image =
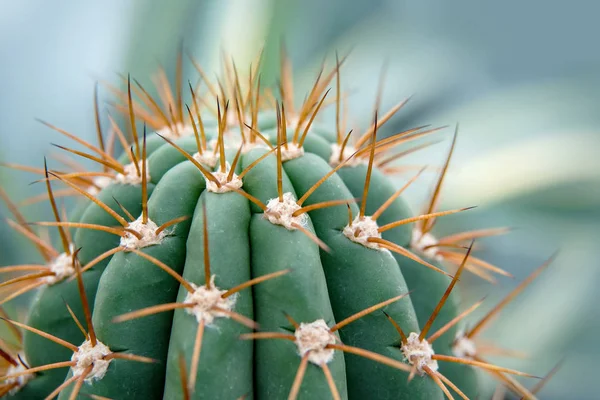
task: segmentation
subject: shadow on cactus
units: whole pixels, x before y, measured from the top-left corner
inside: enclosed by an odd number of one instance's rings
[[[459,327],[481,301],[461,312],[454,288],[464,269],[495,282],[494,274],[507,275],[503,270],[471,255],[474,239],[506,232],[502,229],[471,231],[437,239],[430,234],[436,218],[470,209],[437,211],[441,188],[456,141],[456,136],[424,214],[414,216],[401,195],[419,178],[423,169],[396,189],[386,175],[407,170],[393,164],[404,155],[431,145],[418,142],[439,130],[420,127],[377,140],[378,128],[404,106],[404,100],[379,119],[376,105],[373,123],[361,136],[346,132],[339,70],[344,58],[329,71],[321,70],[300,108],[295,107],[290,65],[284,55],[278,96],[260,86],[259,59],[243,78],[233,63],[225,62],[223,78],[213,85],[198,64],[194,63],[205,85],[190,88],[191,105],[183,104],[182,61],[179,55],[174,94],[163,71],[158,77],[159,97],[154,99],[139,82],[126,78],[127,90],[110,87],[121,102],[115,106],[130,122],[124,130],[109,115],[111,136],[104,139],[97,99],[95,103],[98,145],[87,143],[61,128],[46,125],[86,148],[85,152],[59,145],[67,153],[99,163],[101,172],[80,170],[69,158],[60,159],[72,172],[10,164],[6,166],[40,173],[56,220],[29,224],[4,192],[0,193],[15,217],[7,223],[35,244],[46,264],[5,266],[0,273],[17,275],[0,284],[11,291],[1,303],[33,290],[38,291],[28,310],[26,324],[2,317],[13,331],[23,330],[22,349],[15,357],[14,348],[3,342],[1,356],[9,364],[2,376],[2,394],[18,398],[50,398],[205,399],[356,398],[440,399],[445,397],[477,398],[481,389],[477,370],[488,372],[520,397],[534,398],[535,394],[509,375],[532,377],[525,373],[487,363],[473,341],[475,335],[514,295],[508,298],[471,330]],[[56,227],[63,251],[56,250],[35,227]],[[77,196],[85,200],[68,213],[56,205],[58,196]],[[336,106],[335,129],[316,121],[322,108]],[[113,156],[117,139],[125,150],[121,158]],[[329,100],[330,85],[335,85],[335,99]],[[136,118],[145,121],[141,134]],[[66,187],[54,193],[52,184]],[[146,124],[157,133],[146,134]],[[27,203],[43,200],[37,195]]]

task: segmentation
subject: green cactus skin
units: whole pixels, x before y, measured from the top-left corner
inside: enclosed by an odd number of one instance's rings
[[[397,190],[382,171],[373,166],[367,198],[363,199],[368,167],[364,163],[338,166],[333,173],[329,161],[337,135],[321,126],[311,127],[303,143],[304,155],[279,163],[276,151],[260,146],[239,153],[235,123],[221,149],[215,151],[217,166],[203,165],[204,170],[221,173],[221,156],[231,165],[239,154],[234,173],[244,173],[242,189],[247,196],[231,191],[220,193],[208,190],[211,181],[191,157],[198,151],[198,139],[192,136],[171,140],[152,134],[136,143],[146,148],[149,177],[147,217],[158,226],[183,216],[157,244],[116,252],[82,274],[96,338],[114,353],[150,358],[155,362],[140,362],[114,357],[102,378],[81,384],[79,397],[86,395],[133,399],[286,399],[297,381],[300,365],[306,366],[297,394],[300,399],[330,399],[336,391],[340,399],[444,399],[443,391],[427,374],[408,381],[408,373],[390,365],[411,366],[404,358],[401,338],[389,319],[396,321],[406,333],[421,331],[452,280],[406,257],[376,245],[372,248],[347,237],[344,229],[359,212],[359,202],[364,201],[364,216],[373,215]],[[79,322],[86,319],[76,279],[68,279],[41,289],[29,309],[28,325],[79,346],[85,339],[63,304],[68,303]],[[246,287],[231,296],[232,311],[227,318],[214,313],[214,321],[207,322],[190,306],[174,308],[137,318],[122,318],[145,308],[188,301],[190,292],[202,287],[225,291],[261,277],[274,277]],[[333,355],[325,361],[326,369],[299,353],[298,338],[303,325],[322,320],[329,327],[328,334],[349,349],[360,349],[363,355],[341,351],[343,346],[325,348]],[[142,186],[113,183],[96,195],[99,200],[126,219],[125,207],[134,218],[143,214]],[[119,236],[100,231],[78,228],[73,239],[82,266],[121,244]],[[32,367],[70,360],[74,352],[28,331],[24,334],[24,351]],[[332,206],[311,208],[303,215],[302,229],[287,228],[266,218],[266,203],[290,195],[300,208],[338,201]],[[73,376],[73,368],[42,371],[13,398],[43,398]],[[472,399],[480,390],[475,369],[463,365],[440,362],[440,371]],[[71,221],[113,227],[116,220],[95,203],[75,209]],[[397,197],[376,220],[379,227],[414,215],[402,197]],[[256,127],[275,145],[280,114],[260,111]],[[459,315],[458,294],[452,293],[432,325],[432,333]],[[409,248],[414,224],[405,224],[383,232],[382,238],[398,246]],[[452,355],[452,343],[460,327],[454,326],[433,344],[436,354]],[[205,118],[206,142],[223,137],[216,120]],[[349,323],[337,324],[374,306],[374,310]],[[58,399],[70,399],[74,385],[63,388]],[[445,265],[418,253],[423,260],[443,270]],[[200,361],[194,365],[193,354],[201,343]],[[287,141],[296,145],[293,129],[288,129]],[[189,388],[182,385],[182,376],[194,384]],[[119,160],[126,165],[131,160],[124,154]],[[198,367],[194,376],[188,376],[191,367]],[[380,363],[367,354],[378,354]]]
[[[250,211],[248,203],[245,199],[234,193],[219,194],[203,192],[196,208],[188,240],[188,246],[183,276],[187,281],[200,283],[205,281],[203,261],[204,257],[204,248],[201,244],[204,239],[203,226],[204,212],[201,202],[206,206],[211,273],[216,276],[215,283],[219,288],[230,288],[250,279],[250,247],[248,241],[248,232],[250,221]],[[252,364],[253,350],[253,342],[239,340],[240,335],[250,330],[231,319],[222,319],[217,326],[204,328],[201,357],[207,362],[199,365],[196,389],[198,393],[208,393],[229,398],[237,398],[252,392],[253,372]],[[198,321],[183,310],[176,310],[171,331],[164,398],[183,398],[179,369],[179,356],[185,357],[186,365],[190,365],[198,326]],[[236,299],[236,310],[249,318],[253,318],[253,300],[249,289],[239,293]],[[182,286],[177,296],[177,302],[183,302],[188,292]],[[217,245],[226,242],[231,251],[224,252]],[[228,376],[225,381],[222,375],[225,370]]]
[[[114,350],[164,360],[167,354],[169,333],[172,322],[172,313],[163,313],[121,324],[114,324],[111,319],[123,313],[157,304],[172,302],[177,292],[177,282],[168,275],[148,261],[132,253],[119,253],[111,259],[99,283],[94,310],[94,324],[99,340]],[[204,187],[204,180],[200,172],[190,163],[181,163],[171,169],[156,186],[148,205],[150,219],[160,225],[174,218],[192,214],[198,198]],[[121,396],[128,398],[153,398],[157,392],[162,391],[164,379],[164,363],[135,363],[125,360],[114,360],[104,378],[93,385],[94,392],[110,398]],[[185,259],[185,244],[190,224],[188,220],[176,225],[175,229],[158,245],[146,248],[146,253],[170,265],[174,270],[181,272]],[[122,374],[131,378],[124,380]]]
[[[291,273],[241,293],[235,310],[259,323],[261,330],[287,333],[295,331],[283,312],[302,322],[324,319],[328,326],[366,308],[409,291],[399,261],[418,275],[427,273],[426,268],[385,251],[369,249],[351,241],[340,232],[349,221],[346,207],[338,206],[309,212],[309,227],[314,224],[314,233],[330,247],[331,252],[323,251],[303,233],[272,224],[260,215],[263,210],[236,193],[207,193],[201,172],[170,144],[155,147],[148,160],[151,179],[156,184],[149,201],[150,219],[159,224],[183,215],[194,215],[193,220],[177,224],[175,236],[169,236],[160,244],[140,250],[165,263],[188,280],[199,284],[203,283],[202,210],[198,204],[205,202],[208,217],[212,274],[218,287],[226,288],[255,277],[290,268]],[[179,358],[182,353],[189,366],[197,321],[183,310],[158,314],[121,323],[112,323],[116,316],[153,305],[182,301],[186,293],[173,278],[147,260],[133,253],[118,253],[108,262],[98,283],[98,273],[85,272],[84,276],[89,298],[95,300],[93,319],[98,339],[112,350],[154,358],[158,363],[147,364],[113,359],[104,378],[90,385],[84,384],[80,392],[115,398],[179,398],[183,395],[180,381]],[[219,319],[215,327],[206,327],[194,398],[235,398],[246,395],[258,398],[287,398],[300,361],[295,344],[286,341],[262,340],[255,343],[238,339],[239,335],[250,330],[229,319]],[[408,384],[405,373],[358,356],[337,352],[329,366],[341,398],[408,398],[441,399],[444,395],[430,379],[416,379]],[[372,351],[402,361],[399,337],[382,312],[376,312],[340,329],[339,336],[344,344]],[[305,148],[316,152],[283,163],[283,191],[302,194],[332,169],[323,158],[330,154],[328,142],[315,135],[307,137]],[[304,205],[361,196],[366,168],[362,166],[344,167],[334,174],[309,197]],[[277,196],[276,178],[277,164],[275,155],[269,155],[244,177],[244,190],[264,203]],[[331,398],[326,378],[319,368],[309,363],[299,394],[301,398]],[[406,298],[385,307],[385,312],[411,331],[418,330],[418,316],[410,298]],[[104,235],[103,240],[94,240],[87,246],[82,246],[82,263],[117,245],[111,234],[80,229],[76,237],[83,245],[86,235]],[[379,207],[395,190],[382,174],[374,171],[367,212]],[[140,212],[140,187],[128,186],[129,193],[119,193],[118,199],[129,210]],[[402,219],[412,215],[405,204],[398,199],[381,217],[382,221]],[[95,204],[80,219],[111,226],[115,221]],[[241,167],[247,166],[264,154],[265,150],[252,150],[242,156]],[[197,150],[194,138],[182,138],[175,143],[191,154]],[[394,233],[405,245],[410,237],[410,226],[395,229]],[[40,346],[49,346],[47,339],[38,339],[45,343],[25,346],[28,353],[41,355]],[[68,359],[70,350],[60,348],[51,362]],[[82,342],[81,334],[75,327],[66,338],[74,343]],[[65,309],[61,299],[44,305],[56,310]],[[69,303],[77,304],[78,295],[73,281]],[[108,202],[115,195],[105,188],[100,198]],[[59,324],[65,328],[71,318],[66,314]],[[57,332],[47,323],[37,325],[51,332]],[[59,397],[66,400],[71,392],[67,388]],[[352,215],[358,215],[358,206],[351,204]],[[80,305],[74,312],[82,316]],[[50,360],[35,360],[39,365]]]
[[[311,219],[315,221],[317,234],[333,251],[321,254],[336,319],[341,320],[372,305],[408,291],[406,284],[394,259],[389,252],[369,249],[351,241],[340,232],[348,224],[348,215],[342,207],[318,210],[311,213]],[[413,398],[420,396],[433,399],[441,397],[441,393],[433,383],[425,380],[408,383],[404,376],[397,371],[373,362],[354,356],[347,356],[347,361],[349,392],[357,398],[369,398],[376,387],[378,397]],[[366,316],[355,323],[341,329],[342,343],[370,350],[394,358],[401,359],[397,334],[384,315],[380,313]],[[296,189],[303,193],[331,169],[326,162],[310,153],[302,157],[283,164],[286,171],[296,184]],[[339,177],[332,177],[308,199],[312,203],[342,198],[351,199],[352,195]],[[404,299],[387,307],[386,312],[394,318],[400,320],[412,329],[418,327],[416,316],[410,300]],[[354,216],[359,213],[355,205],[352,210]]]
[[[68,303],[80,321],[84,321],[84,315],[76,280],[64,280],[53,285],[43,287],[37,294],[29,308],[28,325],[73,343],[82,342],[82,334],[74,323],[64,303]],[[24,347],[30,366],[35,367],[67,360],[71,357],[71,351],[31,332],[24,331]],[[99,255],[119,245],[119,237],[104,232],[81,229],[76,232],[74,240],[81,249],[79,259],[84,265]],[[99,194],[98,198],[122,216],[126,217],[113,198],[121,199],[121,204],[132,212],[141,212],[141,192],[139,187],[116,184],[108,187]],[[107,226],[112,226],[116,223],[111,216],[95,204],[89,204],[79,221],[74,222],[90,223]],[[99,278],[110,259],[106,259],[93,267],[83,275],[87,295],[90,302],[94,301]],[[43,397],[50,393],[63,380],[66,372],[63,368],[42,373],[53,377],[47,379],[48,385],[40,385],[40,396]],[[151,184],[148,188],[150,193],[153,188]]]
[[[330,326],[335,322],[318,248],[311,240],[298,230],[289,231],[280,226],[272,224],[258,213],[254,213],[250,225],[250,239],[252,251],[252,274],[257,276],[290,267],[292,273],[271,282],[256,286],[254,293],[256,304],[256,320],[264,330],[291,333],[295,330],[285,318],[284,311],[298,321],[311,322],[322,318]],[[293,344],[265,340],[256,343],[256,385],[255,394],[257,398],[285,398],[289,392],[289,388],[298,367],[299,359]],[[249,193],[266,203],[269,199],[277,197],[277,188],[272,185],[264,185],[264,182],[274,182],[277,163],[274,156],[270,156],[248,174],[250,185],[247,189]],[[330,394],[325,378],[318,368],[309,368],[300,393],[307,398],[329,398]],[[329,366],[336,381],[343,384],[337,386],[340,392],[345,394],[346,390],[344,383],[344,358],[338,354]],[[244,165],[250,165],[262,152],[253,150],[244,157]],[[283,175],[283,192],[295,194],[291,183],[287,177]],[[307,229],[314,231],[309,223]]]
[[[394,257],[399,265],[408,287],[411,292],[411,298],[420,326],[426,322],[450,283],[450,278],[426,268],[414,261],[393,252]],[[470,398],[476,398],[478,384],[475,370],[467,366],[450,363],[444,363],[440,365],[440,372],[454,383]],[[374,170],[371,179],[371,187],[366,207],[366,214],[371,215],[397,190],[381,172]],[[338,173],[354,196],[362,196],[366,171],[366,165],[360,165],[352,168],[343,168]],[[413,214],[404,200],[400,197],[377,219],[380,226],[409,217]],[[439,329],[459,314],[458,306],[459,302],[457,292],[453,291],[432,327],[432,331]],[[409,246],[413,224],[408,224],[383,232],[383,238],[407,248]],[[458,330],[456,325],[436,341],[434,347],[435,353],[452,355],[451,346]],[[425,255],[419,254],[421,258],[439,268],[445,268],[434,260],[428,259]]]

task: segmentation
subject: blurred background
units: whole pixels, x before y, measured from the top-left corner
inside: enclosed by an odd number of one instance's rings
[[[95,80],[118,81],[117,73],[128,73],[146,83],[161,64],[172,77],[179,42],[211,71],[218,69],[221,49],[232,55],[239,66],[250,63],[264,44],[266,61],[263,70],[264,82],[275,82],[281,40],[285,41],[295,70],[298,100],[302,100],[324,56],[333,61],[337,49],[341,54],[353,50],[342,70],[342,85],[350,92],[349,107],[352,123],[364,127],[369,124],[382,65],[388,65],[382,100],[383,111],[411,94],[413,100],[385,128],[387,135],[421,124],[450,125],[460,122],[458,142],[443,194],[443,208],[478,205],[475,211],[438,221],[437,235],[484,227],[507,226],[516,228],[511,234],[485,240],[481,256],[516,275],[493,285],[471,278],[462,280],[466,304],[486,294],[489,308],[556,250],[561,250],[555,263],[495,321],[484,336],[501,345],[527,353],[527,359],[498,359],[502,364],[543,376],[564,356],[562,368],[539,395],[546,399],[598,399],[594,377],[600,352],[600,309],[594,302],[600,282],[600,111],[600,52],[596,51],[600,28],[597,22],[598,2],[545,0],[486,2],[474,0],[328,0],[130,1],[79,2],[63,1],[1,1],[0,46],[3,56],[0,65],[0,160],[41,167],[43,155],[53,154],[49,142],[66,143],[62,137],[34,120],[40,118],[94,141],[93,94]],[[39,192],[39,185],[28,185],[36,176],[0,169],[0,184],[18,200]],[[11,231],[1,228],[0,264],[8,265],[21,259],[27,245]],[[441,165],[449,145],[449,140],[415,155],[406,163]],[[414,208],[420,208],[435,177],[432,173],[406,194]],[[30,220],[50,218],[44,206],[24,209]],[[198,78],[186,59],[186,80]],[[450,140],[452,128],[439,137]]]

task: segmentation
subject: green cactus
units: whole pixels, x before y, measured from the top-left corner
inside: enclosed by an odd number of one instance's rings
[[[436,240],[430,233],[436,217],[467,210],[436,211],[440,190],[456,140],[456,134],[430,203],[422,215],[414,216],[401,195],[422,171],[397,189],[386,175],[394,148],[432,134],[436,129],[417,128],[377,141],[377,129],[403,106],[404,101],[373,123],[352,145],[343,133],[340,117],[339,61],[331,72],[320,76],[299,110],[294,109],[288,71],[282,71],[281,103],[262,91],[255,67],[244,90],[234,65],[221,93],[209,86],[216,99],[199,99],[191,86],[192,107],[184,106],[179,87],[176,97],[163,87],[166,110],[139,84],[117,94],[124,102],[118,106],[130,119],[131,142],[111,118],[112,129],[126,150],[122,158],[115,158],[103,139],[96,101],[99,146],[84,143],[90,154],[64,147],[65,151],[94,160],[103,166],[103,172],[89,173],[41,170],[56,221],[35,224],[57,228],[63,253],[43,241],[4,195],[17,221],[9,224],[34,242],[48,264],[4,267],[3,272],[27,272],[1,284],[16,289],[2,303],[31,290],[39,290],[28,311],[26,324],[4,318],[11,328],[23,328],[22,357],[16,358],[13,348],[3,348],[3,358],[12,365],[5,372],[2,393],[17,398],[83,398],[84,394],[116,399],[235,399],[239,398],[440,399],[454,391],[464,398],[475,398],[481,389],[474,366],[492,373],[522,396],[534,396],[506,374],[529,375],[482,362],[475,354],[456,356],[457,339],[471,338],[458,328],[462,319],[481,303],[461,312],[453,289],[464,268],[492,281],[492,274],[505,272],[464,252],[463,242],[504,232],[500,230],[476,231]],[[336,76],[336,127],[332,129],[314,122],[328,95],[327,87]],[[56,203],[52,185],[59,183],[87,201],[65,217]],[[157,133],[139,134],[136,115]],[[213,118],[200,111],[200,102],[216,112]],[[74,135],[49,125],[74,140]]]

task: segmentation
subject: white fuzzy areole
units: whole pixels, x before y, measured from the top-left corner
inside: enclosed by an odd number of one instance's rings
[[[124,174],[118,173],[115,178],[115,181],[122,184],[133,185],[137,185],[142,183],[142,179],[141,175],[138,175],[137,169],[134,163],[129,163],[123,167],[124,171]],[[146,160],[146,176],[148,183],[150,180],[149,169]],[[141,174],[143,164],[139,160],[138,167]]]
[[[402,345],[401,349],[404,355],[405,361],[408,361],[412,365],[416,366],[417,371],[421,377],[427,372],[424,369],[425,366],[429,367],[432,371],[437,371],[439,367],[437,361],[432,359],[432,357],[435,353],[431,345],[426,339],[419,340],[419,335],[415,332],[411,332],[407,339],[406,343]]]
[[[133,249],[137,249],[160,244],[167,234],[164,229],[157,236],[156,231],[159,227],[155,222],[148,218],[147,223],[143,224],[143,218],[141,215],[139,218],[129,224],[127,228],[139,233],[143,238],[139,239],[131,233],[126,231],[120,241],[120,246],[124,248],[125,251]]]
[[[232,191],[235,189],[240,189],[243,185],[242,179],[238,177],[238,175],[234,173],[230,181],[227,181],[227,179],[231,169],[230,163],[226,163],[225,172],[218,171],[212,172],[212,176],[219,182],[220,186],[217,186],[217,184],[211,180],[210,180],[205,177],[206,184],[206,188],[209,192],[220,193],[224,193]]]
[[[368,248],[382,250],[385,250],[376,243],[370,242],[367,240],[372,237],[378,238],[382,237],[378,230],[379,228],[378,224],[368,216],[361,217],[357,216],[353,221],[351,227],[349,224],[344,228],[343,233],[347,238]]]
[[[340,160],[341,146],[336,143],[332,143],[331,148],[332,152],[329,161],[330,166],[335,167],[340,164]],[[344,148],[344,150],[341,159],[342,162],[351,157],[356,151],[354,147],[348,144]],[[354,167],[365,163],[364,160],[355,156],[351,159],[346,162],[344,166],[349,167]]]
[[[477,354],[477,348],[475,342],[471,339],[467,337],[464,331],[461,330],[457,332],[454,342],[452,346],[452,351],[455,356],[461,358],[466,358],[470,359],[474,358]]]
[[[204,322],[207,326],[212,324],[217,317],[229,318],[228,315],[212,309],[215,307],[228,311],[232,311],[235,305],[237,298],[237,293],[225,298],[221,297],[227,290],[221,290],[214,285],[215,275],[211,277],[210,289],[204,285],[198,286],[192,283],[191,284],[194,289],[193,293],[188,293],[184,301],[185,304],[194,304],[194,307],[186,308],[185,312],[194,316],[199,323]]]
[[[97,176],[92,179],[93,185],[88,186],[87,192],[93,196],[95,196],[101,192],[99,191],[101,191],[108,186],[113,182],[113,178],[106,176]]]
[[[44,281],[49,285],[55,284],[75,274],[75,269],[73,263],[73,256],[66,253],[61,253],[48,264],[49,270],[54,274],[49,276],[44,277]]]
[[[307,216],[305,213],[295,217],[294,218],[293,213],[302,208],[296,202],[294,195],[291,192],[283,193],[283,200],[281,203],[278,197],[268,201],[266,206],[267,208],[264,212],[264,217],[272,223],[283,226],[289,230],[293,230],[298,229],[293,225],[297,224],[304,227],[307,222]]]
[[[158,134],[168,139],[173,140],[183,137],[190,136],[194,134],[194,130],[192,126],[187,124],[182,124],[181,122],[177,122],[174,126],[166,126],[157,131],[157,135]]]
[[[84,381],[88,384],[95,380],[99,380],[103,378],[111,361],[103,358],[112,353],[110,349],[100,341],[96,340],[96,345],[92,346],[91,340],[86,340],[72,356],[71,361],[77,362],[75,366],[71,367],[74,377],[81,376],[90,365],[94,365],[91,371],[86,377]]]
[[[312,363],[318,365],[326,364],[332,361],[334,356],[334,350],[325,348],[327,345],[336,343],[336,337],[330,330],[323,318],[310,323],[301,323],[296,330],[294,335],[296,339],[295,344],[297,345],[299,356],[304,357],[308,352],[308,360]]]
[[[438,240],[431,233],[427,233],[423,234],[421,230],[414,228],[412,231],[412,235],[410,245],[411,249],[417,250],[428,257],[437,261],[443,261],[443,257],[438,253],[437,247],[431,247],[427,248],[427,246],[430,246],[438,244]]]
[[[213,168],[216,166],[218,157],[217,156],[214,152],[209,150],[205,150],[201,155],[198,151],[193,156],[194,159],[199,163],[207,166]]]
[[[303,147],[299,147],[296,143],[287,143],[287,148],[285,145],[281,146],[281,156],[282,162],[288,161],[303,156],[305,151]]]
[[[8,392],[10,396],[15,394],[22,388],[32,379],[36,376],[32,373],[30,374],[20,375],[20,376],[9,378],[4,381],[4,384],[8,386],[16,383],[16,386]],[[17,366],[12,365],[12,363],[4,375],[9,376],[20,373],[26,370],[28,368],[22,363],[20,361]],[[25,364],[27,363],[24,353],[19,353],[18,359],[22,360]]]

